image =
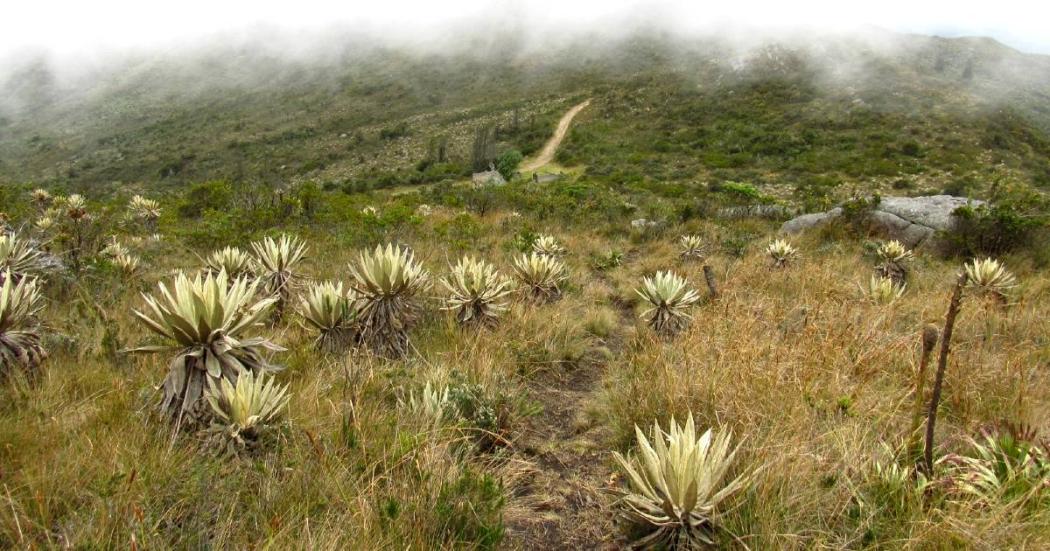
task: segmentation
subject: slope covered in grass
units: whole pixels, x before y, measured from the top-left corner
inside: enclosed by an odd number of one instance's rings
[[[595,97],[595,106],[580,121],[560,155],[564,162],[583,165],[606,182],[694,184],[737,179],[776,187],[781,195],[819,196],[854,186],[895,188],[904,192],[939,190],[984,193],[995,166],[1042,189],[1050,184],[1050,117],[1043,108],[1050,84],[1050,65],[1045,56],[1027,55],[987,40],[875,34],[861,38],[826,36],[803,41],[790,37],[745,45],[641,31],[614,41],[599,37],[568,38],[543,50],[511,36],[488,44],[451,43],[420,52],[350,41],[314,58],[283,53],[276,47],[229,46],[129,60],[68,83],[44,61],[6,77],[9,94],[0,123],[0,181],[100,190],[138,182],[167,187],[208,180],[278,184],[305,181],[334,186],[379,187],[457,179],[469,172],[471,143],[478,126],[497,124],[501,149],[517,148],[527,155],[540,146],[573,98]],[[433,156],[434,140],[448,140],[448,164],[437,166],[423,162]]]
[[[636,430],[692,415],[700,429],[731,431],[740,450],[727,469],[728,479],[748,473],[747,483],[713,507],[699,532],[726,548],[1042,548],[1050,546],[1050,384],[1046,229],[1022,224],[1045,216],[1046,136],[1035,104],[1044,61],[979,41],[912,38],[903,48],[763,49],[741,59],[723,45],[634,37],[609,50],[583,47],[570,55],[499,50],[476,58],[419,58],[382,51],[333,63],[324,79],[308,64],[264,83],[244,58],[243,86],[190,88],[197,66],[157,69],[194,93],[172,95],[146,70],[59,105],[28,104],[6,116],[0,142],[0,202],[11,226],[69,267],[41,274],[45,310],[18,322],[40,336],[49,356],[37,370],[0,363],[0,547],[548,548],[614,548],[650,534],[655,527],[629,522],[617,495],[631,484],[612,454],[638,455]],[[309,246],[282,318],[241,331],[288,349],[267,352],[290,396],[287,412],[256,450],[229,456],[216,444],[230,428],[177,430],[156,408],[160,385],[177,354],[128,355],[127,348],[163,342],[131,314],[178,271],[196,272],[211,251],[285,234],[299,235]],[[1000,257],[1020,283],[1001,299],[966,291],[947,360],[934,441],[935,470],[923,474],[908,443],[916,404],[922,330],[941,325],[964,257],[916,250],[902,296],[881,306],[866,296],[876,242],[853,224],[833,225],[794,240],[799,256],[777,268],[765,251],[779,221],[730,213],[724,207],[765,204],[816,209],[854,193],[919,193],[949,188],[978,196],[1023,195],[1033,210],[1010,210],[998,223],[1018,223],[1018,244]],[[400,246],[430,275],[430,285],[412,285],[418,309],[384,326],[402,358],[349,330],[348,351],[319,351],[316,330],[296,311],[308,285],[323,281],[353,282],[360,252],[390,243]],[[544,253],[565,264],[567,277],[547,293],[514,292],[493,326],[459,324],[442,279],[464,255],[485,260],[509,278],[542,234]],[[537,185],[522,177],[501,188],[466,185],[476,126],[499,122],[499,148],[535,152],[566,108],[589,97],[557,155],[559,179]],[[700,294],[682,331],[657,333],[646,323],[642,278],[673,270]],[[159,201],[157,219],[127,209],[135,193]],[[682,234],[699,235],[701,259],[683,258],[677,241]],[[440,135],[450,136],[447,162],[425,161]],[[926,372],[919,409],[930,401],[933,365]],[[80,190],[87,200],[55,197]]]
[[[523,194],[512,187],[490,193],[485,214],[478,214],[478,193],[458,187],[392,196],[322,192],[311,212],[295,207],[260,229],[232,233],[177,217],[177,202],[163,203],[159,241],[137,239],[142,230],[120,225],[122,203],[88,202],[100,233],[116,233],[147,270],[127,284],[109,262],[91,252],[82,273],[49,276],[43,333],[51,355],[37,375],[6,377],[0,414],[5,507],[0,515],[0,539],[6,544],[170,548],[191,546],[464,547],[623,544],[628,535],[611,524],[619,507],[607,491],[622,484],[610,452],[631,450],[633,427],[692,413],[701,427],[726,426],[743,445],[735,469],[762,471],[719,510],[717,540],[726,546],[855,548],[887,545],[973,547],[1045,546],[1050,529],[1045,489],[977,498],[956,489],[945,466],[935,486],[920,491],[899,448],[910,421],[921,327],[941,323],[959,263],[919,252],[904,297],[887,306],[871,305],[859,291],[874,266],[860,242],[837,230],[800,241],[801,261],[775,270],[763,250],[774,224],[755,220],[675,222],[640,234],[630,229],[631,211],[618,211],[624,196],[594,189],[563,204],[558,187],[540,187]],[[210,246],[176,236],[216,232],[205,241],[246,247],[252,238],[283,230],[306,238],[311,252],[300,273],[315,280],[347,280],[358,249],[385,242],[405,243],[437,278],[463,253],[486,258],[505,274],[538,231],[552,234],[564,245],[569,273],[561,299],[543,306],[517,297],[494,330],[461,327],[441,307],[443,287],[431,288],[407,358],[384,361],[363,350],[329,356],[313,350],[314,336],[293,312],[277,325],[253,330],[289,349],[272,357],[287,367],[277,379],[291,388],[288,421],[274,445],[246,458],[223,457],[196,433],[175,434],[154,408],[167,357],[122,355],[123,348],[156,341],[130,314],[172,269],[195,269]],[[1007,306],[968,297],[957,325],[937,433],[937,457],[972,453],[968,438],[1004,422],[1027,423],[1040,435],[1047,434],[1046,277],[1021,256],[1007,260],[1021,282]],[[635,288],[656,270],[673,269],[703,291],[700,263],[681,261],[675,241],[682,232],[702,235],[721,295],[689,310],[694,322],[677,338],[660,337],[645,325]],[[449,388],[456,414],[439,426],[408,405],[428,384]],[[275,207],[233,201],[231,217],[260,220]]]

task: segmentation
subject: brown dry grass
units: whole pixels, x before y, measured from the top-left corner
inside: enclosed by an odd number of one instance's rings
[[[0,543],[16,547],[105,547],[445,548],[482,546],[486,529],[507,525],[513,546],[622,543],[611,532],[613,504],[602,489],[615,482],[610,451],[628,449],[634,427],[694,412],[699,425],[728,425],[745,444],[738,468],[765,467],[752,488],[736,497],[723,515],[724,526],[750,548],[1044,548],[1050,545],[1050,512],[1022,512],[1012,505],[893,504],[894,497],[871,492],[870,472],[885,443],[896,444],[906,435],[922,325],[941,322],[956,266],[923,256],[916,262],[906,296],[888,307],[862,301],[857,286],[872,268],[853,242],[802,242],[803,260],[787,270],[771,270],[758,240],[745,258],[711,257],[723,296],[696,307],[693,325],[675,340],[656,339],[642,323],[633,289],[642,275],[670,267],[702,287],[701,263],[680,263],[674,241],[679,233],[718,231],[707,225],[673,229],[657,240],[604,237],[600,232],[547,228],[566,244],[572,276],[561,301],[538,307],[517,302],[494,331],[466,332],[437,308],[437,291],[412,339],[417,354],[398,362],[357,355],[335,359],[311,351],[311,336],[292,320],[267,332],[291,350],[279,357],[289,367],[278,378],[291,385],[290,426],[278,448],[258,458],[230,462],[197,450],[192,436],[175,437],[149,413],[151,387],[160,381],[165,359],[111,357],[107,338],[127,347],[148,338],[128,313],[142,302],[129,288],[92,289],[86,296],[103,305],[109,325],[89,315],[90,303],[54,290],[45,319],[53,330],[77,339],[68,349],[56,348],[39,378],[6,382],[0,403]],[[1050,393],[1046,368],[1050,278],[1020,264],[1014,270],[1023,282],[1015,303],[1005,308],[968,299],[960,317],[946,383],[938,442],[948,452],[983,425],[1003,419],[1033,423],[1046,435]],[[463,451],[472,430],[434,429],[397,406],[409,389],[455,380],[478,384],[491,400],[503,402],[503,446],[485,453]],[[477,220],[485,230],[472,248],[509,274],[514,222],[498,213]],[[313,254],[304,271],[314,278],[346,278],[345,265],[355,255],[321,233],[310,237]],[[443,273],[452,256],[425,228],[456,213],[428,218],[422,231],[392,237],[408,242],[434,273]],[[195,262],[187,252],[172,248],[153,253],[150,279]],[[590,268],[590,256],[623,250],[626,264],[601,273]],[[498,487],[505,503],[494,506],[480,497],[484,479]]]

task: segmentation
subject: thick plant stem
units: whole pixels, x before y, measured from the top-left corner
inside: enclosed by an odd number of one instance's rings
[[[718,297],[718,291],[713,270],[709,265],[705,264],[702,268],[705,280],[710,294],[710,298],[714,299]]]
[[[924,397],[926,374],[933,351],[939,337],[938,330],[933,325],[928,325],[923,328],[921,343],[922,347],[921,356],[915,384],[915,398],[911,423],[907,434],[908,440],[908,445],[906,449],[908,454],[917,453],[918,449],[919,429],[921,423],[923,406],[925,402]]]
[[[939,354],[937,370],[928,411],[924,455],[924,464],[927,474],[933,474],[933,453],[935,424],[950,347],[950,344],[957,315],[961,309],[964,288],[967,281],[967,277],[964,271],[959,277],[951,298],[945,321]]]

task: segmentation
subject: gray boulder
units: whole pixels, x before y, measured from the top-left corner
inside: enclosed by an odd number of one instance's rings
[[[950,230],[954,222],[952,212],[958,208],[970,204],[975,205],[984,204],[982,201],[946,195],[936,195],[910,198],[906,197],[884,197],[876,210],[895,215],[914,224],[925,226],[940,231]]]
[[[490,170],[472,174],[472,181],[475,187],[479,187],[491,185],[505,185],[507,182],[499,172],[495,170]]]
[[[841,215],[842,210],[840,207],[836,207],[826,212],[804,214],[796,217],[783,223],[780,230],[781,233],[796,234],[808,229],[819,226]]]
[[[868,219],[869,231],[893,239],[899,240],[908,247],[914,247],[934,240],[937,233],[950,230],[954,223],[953,211],[962,206],[983,204],[983,201],[945,195],[917,197],[884,197]],[[840,206],[826,212],[806,214],[787,221],[780,228],[781,233],[793,234],[822,225],[841,216],[843,211]]]

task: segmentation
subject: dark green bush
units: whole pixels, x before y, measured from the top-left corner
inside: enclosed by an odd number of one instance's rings
[[[443,237],[447,242],[450,248],[459,251],[465,251],[476,245],[478,240],[482,234],[482,227],[474,216],[466,213],[462,213],[447,221],[436,224],[434,228],[435,233]]]
[[[210,181],[192,184],[185,194],[177,209],[181,218],[199,218],[206,210],[227,211],[231,205],[233,197],[233,190],[231,184],[225,181]]]
[[[862,234],[866,232],[871,213],[875,211],[881,202],[881,196],[877,193],[869,197],[865,197],[860,195],[854,195],[849,199],[843,202],[841,206],[843,215],[839,218],[845,227],[855,234]]]
[[[1039,232],[1046,229],[1047,215],[1027,215],[1012,205],[998,204],[996,205],[964,206],[955,210],[956,220],[955,226],[948,236],[955,253],[963,256],[998,255],[1015,251],[1024,247],[1043,248],[1050,246],[1045,239],[1032,239]]]
[[[1038,259],[1050,259],[1048,238],[1050,233],[1050,199],[1022,183],[1006,184],[995,182],[992,187],[988,203],[977,206],[968,205],[954,210],[956,218],[954,228],[946,235],[950,248],[948,252],[963,256],[989,255],[993,256],[1018,251],[1026,251]]]
[[[511,149],[500,155],[496,161],[496,169],[507,181],[511,180],[519,164],[523,158],[521,152],[515,149]]]

